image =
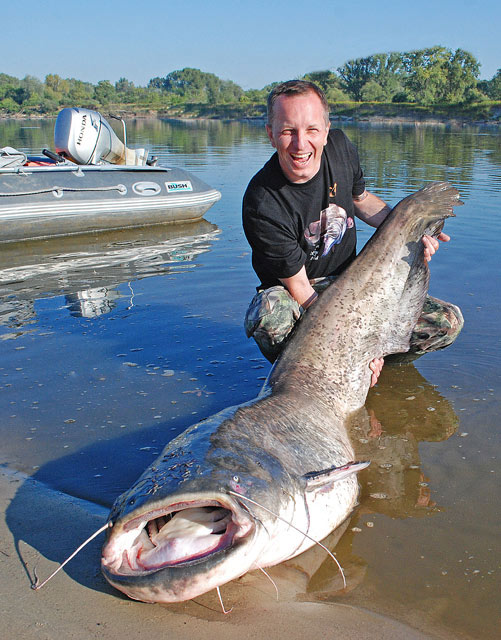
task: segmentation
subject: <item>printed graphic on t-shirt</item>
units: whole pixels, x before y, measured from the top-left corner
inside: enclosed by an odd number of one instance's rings
[[[341,242],[347,228],[353,227],[353,218],[348,218],[345,209],[335,204],[331,204],[326,208],[321,211],[319,220],[310,224],[305,231],[305,237],[308,243],[313,246],[317,246],[318,250],[314,252],[310,255],[310,259],[318,259],[318,252],[322,257],[326,256],[333,247]]]

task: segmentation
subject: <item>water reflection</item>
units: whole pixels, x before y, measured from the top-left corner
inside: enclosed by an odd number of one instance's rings
[[[389,126],[370,123],[346,123],[333,120],[332,127],[341,127],[358,147],[365,173],[371,178],[371,189],[378,193],[388,191],[391,186],[405,184],[411,191],[422,186],[427,180],[448,178],[459,181],[462,185],[471,184],[473,163],[481,158],[496,168],[501,161],[501,149],[498,143],[497,130],[486,127],[459,127],[440,125],[435,126],[414,124],[405,124]],[[234,149],[250,143],[261,142],[270,156],[272,152],[267,139],[263,122],[227,122],[210,120],[184,121],[153,117],[127,119],[129,143],[133,146],[147,146],[154,154],[166,159],[175,154],[191,155],[191,161],[203,164],[206,156],[230,156]],[[43,147],[53,147],[53,120],[14,120],[4,119],[2,123],[2,139],[27,152],[40,152]]]
[[[421,518],[441,511],[441,507],[432,500],[432,479],[427,477],[421,466],[419,447],[421,442],[442,442],[447,440],[457,431],[459,420],[451,405],[435,386],[426,381],[413,364],[385,368],[376,388],[370,393],[365,406],[352,419],[349,429],[357,460],[371,460],[370,466],[358,475],[361,488],[360,503],[352,517],[323,541],[327,548],[336,554],[343,567],[347,582],[347,592],[343,587],[342,577],[334,563],[320,547],[314,547],[289,563],[280,575],[284,577],[291,570],[302,573],[300,584],[309,598],[325,600],[353,590],[362,582],[369,561],[354,552],[354,541],[361,528],[361,521],[379,514],[395,519]],[[298,584],[298,578],[291,573],[288,578]]]
[[[369,181],[371,190],[384,198],[395,199],[395,189],[400,190],[396,193],[401,196],[421,188],[424,183],[435,180],[449,180],[460,190],[463,197],[468,197],[476,178],[475,166],[481,156],[495,168],[500,163],[500,150],[496,135],[480,135],[479,128],[456,129],[444,126],[434,126],[404,125],[388,127],[371,126],[349,126],[342,127],[358,148],[365,174]]]
[[[3,246],[0,256],[0,324],[11,329],[19,329],[36,321],[35,300],[64,294],[67,308],[72,316],[90,318],[111,312],[115,308],[117,300],[125,295],[129,297],[129,307],[133,305],[134,292],[132,282],[152,276],[178,273],[182,270],[196,268],[196,256],[209,251],[219,232],[218,226],[203,220],[196,223],[185,225],[149,227],[139,230],[122,230],[103,233],[18,243],[9,243]],[[127,282],[126,293],[121,292],[116,288]]]
[[[94,318],[112,311],[116,305],[115,300],[121,297],[120,292],[115,289],[106,287],[97,287],[65,296],[66,302],[71,316],[75,317]]]
[[[451,404],[435,387],[426,381],[414,365],[400,366],[387,366],[379,386],[369,394],[364,408],[353,420],[350,433],[357,459],[371,459],[371,465],[361,475],[360,480],[362,488],[360,513],[379,513],[398,518],[419,517],[439,508],[431,499],[430,482],[421,469],[419,446],[420,442],[441,442],[447,440],[457,431],[459,420]]]

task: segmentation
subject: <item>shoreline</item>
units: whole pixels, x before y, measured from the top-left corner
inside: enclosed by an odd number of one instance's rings
[[[251,634],[293,640],[333,637],[339,634],[348,640],[370,637],[376,640],[395,640],[404,637],[414,640],[448,636],[426,635],[397,621],[366,610],[343,604],[300,601],[295,586],[281,576],[282,564],[272,570],[280,589],[280,600],[271,597],[272,586],[257,571],[222,587],[226,606],[234,610],[228,615],[222,614],[214,591],[195,600],[171,605],[149,604],[129,600],[106,583],[99,570],[99,550],[103,540],[102,536],[94,540],[45,586],[35,593],[29,586],[35,568],[41,582],[90,534],[101,526],[108,513],[107,509],[46,487],[32,477],[3,467],[0,476],[0,497],[4,514],[0,524],[0,544],[4,581],[4,592],[2,600],[4,633],[10,637],[21,636],[26,640],[50,640],[60,638],[118,640],[126,636],[144,639],[162,635],[167,627],[171,635],[181,640],[190,640],[195,636],[202,640],[210,640],[215,637],[226,640]]]
[[[331,116],[330,121],[340,127],[347,124],[364,124],[376,126],[402,126],[425,127],[448,127],[453,128],[476,127],[499,128],[501,125],[501,121],[470,120],[457,118],[453,119],[443,119],[435,118],[417,119],[401,117],[394,117],[370,116],[358,118],[343,116]],[[141,114],[122,114],[125,120],[139,120],[153,118],[184,122],[240,122],[265,126],[265,118],[244,117],[240,118],[190,117],[173,116],[168,114],[145,115]],[[55,120],[57,116],[35,115],[14,115],[4,116],[0,114],[0,121],[9,120]],[[7,145],[0,144],[0,148]]]
[[[480,118],[478,113],[470,115],[459,110],[446,115],[440,110],[426,111],[411,107],[407,109],[393,108],[389,104],[386,108],[376,107],[372,105],[348,106],[343,103],[331,105],[330,118],[331,122],[350,123],[363,123],[389,125],[430,126],[450,126],[454,127],[475,126],[499,127],[501,123],[501,105],[488,106],[489,116],[484,112]],[[121,108],[118,104],[98,110],[106,117],[110,113],[114,113],[125,119],[134,120],[153,118],[183,121],[215,121],[265,123],[265,107],[260,108],[260,114],[247,113],[222,106],[209,108],[205,105],[193,105],[192,109],[138,109]],[[0,113],[0,120],[49,120],[57,118],[57,114],[23,113]]]

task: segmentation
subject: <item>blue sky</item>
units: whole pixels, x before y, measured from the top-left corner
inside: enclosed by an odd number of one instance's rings
[[[168,0],[22,0],[22,2],[2,2],[2,59],[0,71],[21,78],[28,74],[43,79],[48,72],[96,83],[105,79],[114,82],[122,76],[143,87],[152,77],[163,76],[176,69],[195,67],[235,82],[245,88],[261,88],[270,82],[297,77],[309,71],[338,68],[347,60],[380,52],[405,51],[438,45],[469,50],[481,63],[481,78],[490,79],[501,66],[501,2],[497,0],[420,0],[412,4],[401,0],[342,2],[335,0],[189,0],[181,3]]]

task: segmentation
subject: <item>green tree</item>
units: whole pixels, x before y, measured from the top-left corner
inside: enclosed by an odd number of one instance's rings
[[[0,108],[8,113],[15,113],[19,111],[20,110],[20,106],[13,98],[9,97],[6,97],[0,101]]]
[[[29,97],[29,91],[23,87],[18,87],[16,88],[10,88],[6,93],[6,98],[10,98],[15,101],[18,105],[22,105]]]
[[[13,76],[8,75],[4,73],[0,73],[0,86],[6,86],[4,85],[13,86],[18,86],[20,82],[19,79]]]
[[[23,106],[34,107],[39,107],[42,100],[42,96],[38,93],[34,91],[34,92],[30,93],[29,97],[23,102]]]
[[[468,100],[472,90],[476,87],[479,70],[479,64],[472,54],[459,48],[454,52],[444,47],[436,46],[431,48],[404,53],[403,58],[407,76],[405,86],[412,100],[421,104],[458,103]]]
[[[47,97],[43,97],[40,101],[38,108],[39,112],[43,114],[46,113],[51,113],[55,112],[58,108],[59,102],[54,100]]]
[[[386,97],[384,90],[379,83],[374,80],[370,80],[364,84],[361,90],[361,97],[364,102],[384,102]]]
[[[342,87],[353,99],[358,101],[363,100],[362,91],[365,85],[371,81],[377,83],[382,91],[380,99],[391,101],[394,95],[402,90],[402,84],[405,73],[401,54],[396,52],[375,54],[370,56],[349,61],[338,69],[342,82]]]
[[[17,101],[13,97],[13,92],[21,86],[18,78],[2,73],[0,75],[0,105],[2,109],[11,112],[17,107],[13,107],[13,103],[18,105]],[[7,102],[2,102],[7,99]]]
[[[26,89],[29,94],[37,93],[41,95],[44,90],[44,86],[42,82],[37,78],[30,75],[26,75],[20,82],[20,86]]]
[[[148,85],[148,89],[152,89],[158,91],[165,90],[165,78],[160,77],[156,77],[151,79],[150,78]]]
[[[90,104],[94,99],[95,86],[90,83],[72,78],[68,79],[69,89],[66,98],[65,96],[67,104],[71,104],[73,106],[82,106],[85,104]]]
[[[458,48],[449,58],[447,70],[447,79],[446,92],[444,98],[446,102],[455,103],[463,102],[468,100],[470,95],[474,95],[472,92],[476,89],[477,81],[480,69],[480,65],[472,54],[464,50]]]
[[[221,80],[216,76],[212,74],[202,75],[203,81],[204,86],[201,91],[206,94],[206,100],[202,99],[201,102],[207,101],[209,104],[214,105],[218,103],[219,94],[221,85]]]
[[[148,90],[169,94],[173,102],[186,102],[216,104],[238,102],[244,94],[240,86],[231,81],[224,81],[214,74],[203,72],[199,69],[189,68],[170,72],[165,78],[156,77],[151,79],[148,84]]]
[[[244,93],[243,89],[240,86],[233,82],[228,80],[225,80],[220,83],[219,90],[218,101],[221,103],[228,103],[239,102]]]
[[[98,82],[97,86],[94,89],[94,97],[100,105],[106,105],[114,101],[116,97],[115,87],[107,80],[103,80]]]
[[[478,83],[478,89],[491,99],[494,100],[501,100],[501,67],[496,73],[491,80],[482,81]]]
[[[45,78],[45,85],[56,93],[63,94],[67,94],[70,88],[70,84],[69,81],[62,78],[56,74],[48,74]]]
[[[330,87],[326,93],[326,97],[329,102],[345,102],[350,100],[350,96],[341,89],[342,88]]]
[[[116,95],[116,99],[120,102],[133,102],[136,97],[136,92],[135,88],[134,83],[123,77],[116,82],[114,86]]]
[[[321,71],[315,71],[305,74],[302,79],[312,82],[318,85],[324,92],[328,101],[331,102],[339,102],[346,101],[350,99],[349,95],[342,90],[341,80],[337,74],[329,70],[323,70]]]
[[[259,90],[255,89],[250,89],[245,91],[244,91],[240,99],[241,102],[254,103],[265,103],[267,99],[267,92],[263,89]]]
[[[195,102],[205,102],[207,97],[205,92],[207,81],[204,77],[204,73],[198,69],[190,68],[186,68],[171,72],[165,77],[163,89],[167,92],[176,94],[181,97],[186,101]]]
[[[319,86],[323,90],[326,95],[330,88],[340,88],[340,80],[338,76],[333,72],[329,70],[319,70],[310,72],[304,75],[302,79],[306,81],[312,82]]]
[[[407,100],[424,104],[449,103],[459,103],[478,98],[476,88],[480,65],[471,53],[461,49],[454,51],[441,46],[435,46],[430,48],[402,53],[397,52],[377,54],[349,61],[338,69],[344,88],[354,100],[399,101]]]

